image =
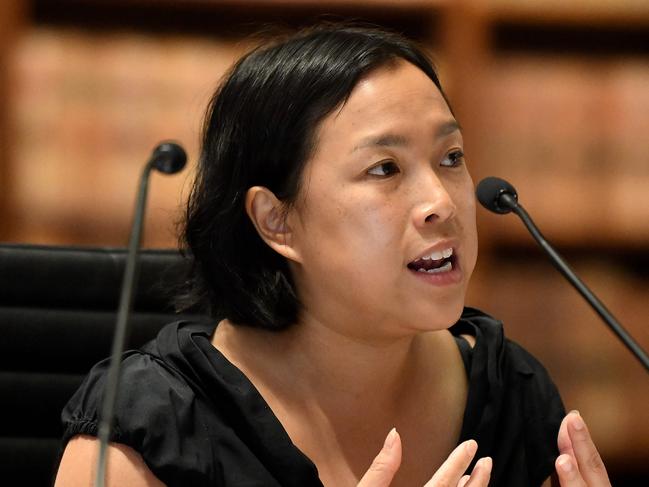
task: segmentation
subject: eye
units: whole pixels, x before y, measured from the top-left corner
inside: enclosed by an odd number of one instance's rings
[[[367,174],[375,176],[384,177],[390,176],[400,172],[399,168],[394,162],[390,161],[384,161],[379,163],[367,170]]]
[[[441,164],[441,166],[446,167],[455,167],[459,166],[464,163],[464,155],[463,151],[458,149],[450,152],[446,155]]]

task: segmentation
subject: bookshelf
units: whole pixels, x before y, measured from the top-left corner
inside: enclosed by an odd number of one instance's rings
[[[130,222],[137,174],[158,139],[177,138],[186,146],[191,162],[196,160],[199,125],[205,103],[222,73],[250,45],[245,36],[268,24],[292,28],[323,18],[354,18],[389,26],[421,41],[433,54],[443,82],[464,129],[467,155],[475,181],[489,175],[500,175],[515,183],[523,203],[543,230],[646,349],[649,339],[643,317],[649,289],[649,137],[649,3],[643,0],[322,0],[191,0],[178,3],[170,0],[15,0],[0,3],[0,57],[12,67],[0,80],[0,102],[11,107],[0,115],[1,134],[15,133],[12,144],[0,146],[0,182],[9,189],[0,193],[0,207],[5,223],[0,238],[17,241],[124,246]],[[481,257],[468,302],[504,319],[509,335],[537,355],[555,377],[569,408],[578,407],[586,416],[612,472],[645,481],[649,472],[639,453],[649,451],[649,391],[643,371],[548,264],[515,216],[495,216],[479,209]],[[152,181],[145,239],[146,246],[175,246],[173,225],[192,170],[172,178],[158,176]]]
[[[520,199],[547,236],[646,350],[649,345],[643,307],[649,295],[649,263],[645,257],[649,244],[649,161],[646,131],[649,126],[649,5],[645,2],[551,2],[518,1],[473,2],[485,44],[479,48],[481,96],[474,99],[476,168],[475,179],[491,174],[504,176],[518,188]],[[649,478],[642,456],[649,450],[649,416],[642,411],[649,402],[646,374],[591,310],[551,266],[516,217],[480,212],[481,257],[470,301],[503,319],[510,335],[543,360],[557,382],[568,408],[577,408],[594,422],[591,429],[614,475],[613,485],[634,485],[621,472],[635,472],[635,482]]]

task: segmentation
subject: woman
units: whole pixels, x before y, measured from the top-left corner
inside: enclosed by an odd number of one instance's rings
[[[109,485],[346,486],[487,486],[531,486],[546,483],[555,466],[562,486],[608,485],[606,474],[581,418],[575,413],[566,416],[556,389],[539,362],[503,336],[501,323],[478,311],[464,307],[465,292],[477,257],[474,188],[464,160],[461,133],[432,66],[420,50],[401,37],[378,30],[323,25],[248,54],[235,65],[212,100],[205,124],[199,171],[188,207],[184,239],[195,260],[192,297],[218,320],[218,324],[173,323],[141,351],[126,352],[109,468]],[[97,420],[106,363],[98,363],[63,413],[66,446],[55,485],[86,485],[92,474]]]

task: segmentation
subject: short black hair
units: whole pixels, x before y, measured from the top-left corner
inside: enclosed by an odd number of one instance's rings
[[[320,122],[335,109],[345,102],[360,79],[375,69],[403,59],[420,68],[444,94],[434,67],[422,49],[401,35],[374,27],[327,24],[320,24],[283,39],[258,47],[242,57],[231,69],[210,101],[203,126],[201,150],[196,177],[188,201],[181,244],[194,260],[186,292],[179,302],[207,313],[216,318],[228,318],[232,323],[279,330],[296,322],[300,306],[287,262],[261,239],[245,211],[246,191],[253,186],[266,186],[288,207],[296,201],[304,167],[314,149],[316,132]]]

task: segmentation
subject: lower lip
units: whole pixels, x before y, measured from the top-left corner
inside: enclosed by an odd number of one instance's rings
[[[417,278],[428,284],[439,286],[446,286],[460,283],[462,279],[462,273],[456,258],[454,259],[452,269],[448,271],[439,273],[431,273],[416,271],[409,269],[407,270],[410,272]]]

